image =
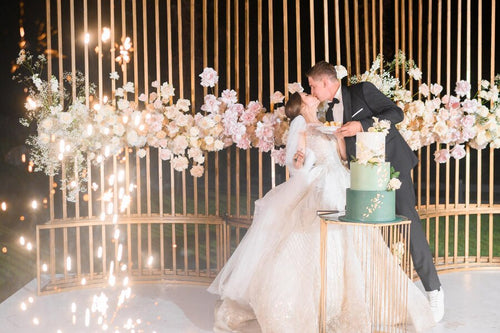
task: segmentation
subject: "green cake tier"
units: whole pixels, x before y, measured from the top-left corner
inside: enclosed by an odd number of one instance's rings
[[[371,222],[387,222],[396,220],[395,209],[395,191],[361,191],[348,188],[346,191],[346,210],[345,219],[350,221]]]
[[[360,164],[356,162],[351,162],[350,166],[351,176],[350,174],[351,184],[351,189],[355,190],[378,191],[382,191],[386,190],[390,179],[390,162],[385,162],[379,163],[375,165],[373,164]]]

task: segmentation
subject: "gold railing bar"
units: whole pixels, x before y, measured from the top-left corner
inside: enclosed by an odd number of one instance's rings
[[[140,215],[142,214],[142,199],[141,178],[141,167],[140,158],[138,152],[139,149],[136,149],[135,153],[136,169],[136,205],[137,205],[136,209],[136,213]]]
[[[328,0],[323,0],[323,13],[324,27],[323,25],[324,33],[324,53],[325,51],[324,57],[325,61],[329,62],[329,32],[328,34],[329,29],[328,10]],[[287,36],[284,37],[287,38]]]
[[[230,216],[232,215],[232,211],[231,206],[232,202],[231,201],[232,196],[231,195],[231,149],[227,149],[226,152],[226,161],[227,159],[226,168],[227,175],[226,177],[227,187],[226,194],[227,192],[226,202],[227,200],[226,214]]]
[[[164,275],[165,271],[165,257],[164,234],[164,225],[162,224],[160,224],[160,254],[159,252],[160,258],[160,267],[161,275]]]
[[[194,0],[191,0],[190,3],[190,89],[191,95],[190,93],[190,98],[192,109],[193,115],[196,111],[196,99],[195,80],[197,77],[195,70],[195,59],[196,55],[195,50],[195,5]],[[157,67],[158,71],[160,70],[159,57],[159,53],[160,51],[158,45],[157,52],[158,55],[157,60]],[[158,37],[158,44],[159,46],[159,35]],[[158,27],[157,30],[158,33]]]
[[[132,251],[132,244],[131,225],[129,222],[127,225],[127,257],[128,255],[127,262],[127,271],[129,275],[129,277],[132,273],[133,266]]]
[[[310,41],[311,63],[311,68],[315,64],[316,60],[315,51],[315,21],[314,4],[314,0],[309,0],[310,26],[309,24],[310,34]],[[272,20],[273,12],[272,10],[273,0],[269,0],[269,33],[270,35],[269,44],[273,46],[274,39],[272,39]],[[274,83],[274,79],[270,81]],[[271,89],[271,94],[273,91]]]
[[[164,214],[164,210],[163,205],[164,201],[163,188],[163,162],[161,158],[160,157],[160,153],[158,150],[158,180],[159,190],[158,194],[159,204],[159,214],[161,218]]]
[[[146,191],[147,211],[147,215],[151,217],[151,163],[150,148],[146,146],[146,154],[145,158],[146,162]]]
[[[195,230],[195,270],[196,276],[200,276],[200,267],[199,260],[200,262],[199,245],[199,225],[197,224],[194,226]]]
[[[92,279],[94,274],[94,252],[93,233],[93,226],[91,225],[88,226],[88,230],[89,236],[88,234],[89,244],[89,273],[90,279]]]
[[[205,215],[209,215],[209,173],[207,172],[204,173],[205,195]],[[207,166],[209,162],[209,155],[207,152],[205,155],[205,162]]]
[[[104,275],[106,274],[107,270],[106,264],[107,260],[106,251],[107,246],[106,245],[106,226],[102,225],[104,226],[101,226],[101,233],[102,241],[101,245],[102,249],[102,271]]]
[[[111,55],[110,60],[110,65],[111,69],[110,72],[114,72],[115,70],[115,56],[116,52],[115,47],[113,47],[115,44],[115,11],[114,6],[115,0],[109,0],[110,8],[110,29],[111,33],[110,42],[110,51]],[[111,80],[111,89],[112,97],[111,95],[112,104],[115,105],[114,96],[116,84],[115,80]]]
[[[369,70],[370,64],[370,54],[369,49],[370,45],[369,38],[369,26],[370,28],[369,20],[370,18],[369,13],[369,9],[368,0],[364,0],[364,25],[365,55],[365,70]]]
[[[72,102],[76,101],[76,80],[73,79],[76,77],[76,62],[75,39],[75,29],[74,4],[74,0],[70,0],[70,35],[71,69],[71,74],[72,80],[71,78],[72,98]]]
[[[289,71],[288,73],[289,62],[289,57],[288,52],[289,54],[288,39],[288,16],[287,1],[283,1],[283,52],[284,58],[283,62],[284,70],[283,69],[284,75],[284,93],[287,98],[288,96],[289,73]]]
[[[240,63],[239,59],[240,55],[239,42],[240,44],[239,37],[239,0],[234,0],[234,42],[233,40],[234,48],[234,70],[235,76],[234,80],[235,84],[235,90],[239,96],[240,90],[240,74],[239,76]]]
[[[236,162],[235,170],[236,184],[236,216],[240,218],[240,149],[236,148],[235,158]]]
[[[357,76],[359,74],[361,73],[360,62],[360,42],[359,15],[359,0],[354,0],[354,48],[355,64],[356,68],[355,72]],[[397,0],[396,3],[397,5]]]
[[[41,252],[40,247],[41,249],[40,240],[40,230],[37,225],[36,228],[36,269],[37,289],[37,295],[40,295],[41,285],[41,263],[40,256]]]
[[[407,54],[406,43],[406,16],[405,1],[401,1],[401,15],[400,13],[401,19],[401,50]],[[406,71],[403,69],[401,69],[402,86],[406,88]]]
[[[130,169],[130,163],[129,148],[125,148],[125,175],[125,181],[126,187],[125,191],[126,195],[130,196],[131,195],[130,190],[130,176],[131,178]],[[130,216],[131,214],[131,209],[130,205],[127,205],[126,212],[126,216]],[[132,200],[129,201],[132,202]]]
[[[296,26],[296,54],[295,59],[296,57],[297,75],[297,82],[300,82],[302,77],[301,70],[301,36],[300,13],[300,0],[296,0],[295,4]],[[259,42],[259,52],[260,56],[259,57],[260,61],[262,61],[262,47],[261,43],[262,39],[262,0],[259,0],[259,9],[258,9],[260,20],[258,25],[259,27],[259,34],[258,38]],[[262,74],[262,65],[260,62],[259,79],[259,100],[263,101],[262,100],[262,83],[263,79]]]
[[[80,192],[81,191],[77,190],[75,196],[75,201],[74,205],[75,209],[75,218],[77,218],[77,220],[80,216]],[[75,181],[77,184],[79,183],[78,166],[78,162],[76,156],[74,159],[74,173]],[[78,186],[80,186],[79,185],[75,185]]]
[[[345,65],[348,73],[353,74],[351,62],[351,49],[350,51],[351,46],[350,33],[349,11],[349,2],[348,0],[344,0],[344,16],[345,20],[344,24],[345,34],[345,39],[346,61],[346,65]],[[339,31],[339,29],[336,30]]]
[[[251,210],[251,162],[250,149],[246,149],[246,178],[247,182],[246,187],[246,216],[250,217],[252,213]]]
[[[78,226],[76,226],[75,236],[76,238],[76,248],[77,274],[78,278],[81,274],[81,251],[80,232],[80,227]]]
[[[184,82],[183,59],[183,45],[182,40],[183,42],[182,29],[182,24],[177,24],[178,54],[178,65],[179,85],[178,83],[179,89],[179,98],[184,98]],[[182,4],[181,0],[177,0],[177,22],[183,22],[182,15]]]
[[[213,47],[214,53],[214,67],[215,71],[219,72],[219,25],[218,21],[219,19],[218,4],[218,0],[213,0],[214,2],[214,12],[213,17],[214,23],[213,21],[214,27],[214,43]],[[217,83],[214,88],[214,92],[216,96],[219,94],[219,87]]]
[[[186,177],[186,173],[184,169],[181,173],[182,179],[182,209],[183,215],[187,215],[187,196]]]
[[[134,101],[138,106],[139,99],[138,101],[139,91],[139,80],[138,57],[139,52],[137,48],[133,57],[134,89]],[[137,46],[138,44],[137,33],[138,29],[137,22],[137,2],[132,0],[132,39],[133,45]],[[144,89],[148,86],[147,82],[144,82]],[[147,90],[143,90],[146,94]]]
[[[67,218],[68,217],[67,212],[67,187],[63,181],[61,181],[61,185],[62,199],[61,197],[62,203],[62,210],[63,218]],[[66,164],[64,160],[61,163],[61,180],[67,179],[66,178]]]
[[[126,35],[126,14],[125,16],[126,10],[126,4],[125,0],[121,0],[121,17],[122,37],[121,39],[122,43],[125,39]],[[128,80],[127,75],[127,66],[125,62],[123,62],[121,66],[122,71],[123,85],[124,83],[125,85]]]
[[[140,276],[141,276],[143,271],[142,260],[142,226],[143,225],[139,224],[137,226],[137,268],[139,275]]]
[[[114,214],[118,214],[118,188],[118,179],[117,174],[118,176],[117,167],[117,157],[115,154],[113,157],[113,173],[114,177],[113,188],[113,193],[116,195],[113,195],[113,212]]]
[[[373,59],[375,59],[377,54],[377,30],[376,23],[377,25],[376,16],[376,0],[372,0],[371,4],[372,14],[372,55]],[[336,3],[338,3],[338,0],[336,0]],[[369,65],[367,63],[367,69]],[[335,19],[338,20],[338,19],[339,18]]]
[[[183,240],[184,254],[185,252],[184,259],[184,274],[187,275],[188,275],[188,250],[187,241],[188,243],[187,234],[187,225],[185,222],[183,225]]]
[[[426,66],[427,72],[427,85],[430,86],[431,82],[431,75],[432,71],[430,70],[431,66],[432,56],[431,58],[432,52],[432,44],[433,40],[432,31],[432,0],[428,1],[427,30],[427,68]]]
[[[219,152],[215,152],[215,203],[215,215],[218,216],[220,215],[220,178],[219,157]],[[206,215],[210,215],[208,211],[208,209]],[[208,187],[207,190],[208,192]]]
[[[334,3],[335,9],[334,14],[335,18],[335,22],[336,50],[336,62],[337,66],[342,64],[341,52],[341,48],[340,27],[340,17],[339,0],[335,0]],[[310,38],[313,39],[315,38]]]
[[[151,227],[151,223],[148,223],[147,226],[147,242],[148,250],[147,248],[148,253],[148,257],[149,259],[152,255],[152,250]],[[149,274],[151,274],[151,272],[152,264],[149,268]]]
[[[210,255],[210,234],[209,225],[207,224],[205,224],[205,250],[206,270],[206,276],[209,277],[211,276]]]
[[[176,224],[172,224],[171,231],[172,229],[172,269],[175,275],[176,273],[177,275],[177,270],[176,251],[177,247],[176,240]]]
[[[50,244],[50,258],[49,262],[50,268],[50,277],[51,281],[55,280],[56,272],[56,263],[55,242],[55,229],[51,229],[49,230]],[[41,229],[39,225],[36,227]]]
[[[167,39],[168,69],[168,82],[172,84],[173,82],[173,65],[172,44],[172,31],[171,24],[172,26],[171,7],[171,0],[167,0],[166,6],[167,10]]]
[[[384,2],[385,1],[381,0],[379,2],[379,52],[380,54],[383,53],[383,14]]]
[[[170,194],[171,198],[171,215],[174,216],[176,215],[175,202],[175,172],[171,162],[170,165],[170,174],[171,192]]]
[[[66,227],[62,229],[63,233],[63,264],[64,278],[67,279],[68,277],[68,269],[67,265],[68,253],[68,238],[67,229]]]

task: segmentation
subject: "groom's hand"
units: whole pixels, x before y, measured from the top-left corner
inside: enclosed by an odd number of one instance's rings
[[[358,121],[350,121],[341,126],[337,131],[338,134],[343,137],[350,137],[356,135],[356,133],[361,132],[363,131],[362,124]]]

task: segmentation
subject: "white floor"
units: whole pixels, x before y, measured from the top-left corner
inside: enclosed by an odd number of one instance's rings
[[[0,304],[0,332],[73,332],[102,332],[106,322],[108,332],[212,332],[213,318],[213,309],[217,298],[207,292],[203,286],[164,284],[133,285],[131,295],[121,307],[117,305],[122,288],[88,289],[68,292],[40,297],[36,297],[36,281],[32,281],[9,298]],[[434,333],[449,332],[500,332],[500,270],[445,273],[440,276],[444,288],[446,313],[444,319],[430,332]],[[108,298],[106,317],[99,325],[99,312],[92,312],[93,297],[102,293]],[[26,307],[23,311],[23,302]]]

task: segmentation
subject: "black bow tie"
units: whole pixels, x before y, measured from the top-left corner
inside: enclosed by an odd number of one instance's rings
[[[339,100],[336,98],[335,98],[330,102],[328,104],[328,108],[326,112],[326,121],[334,121],[333,112],[333,108],[335,104],[339,103]]]

